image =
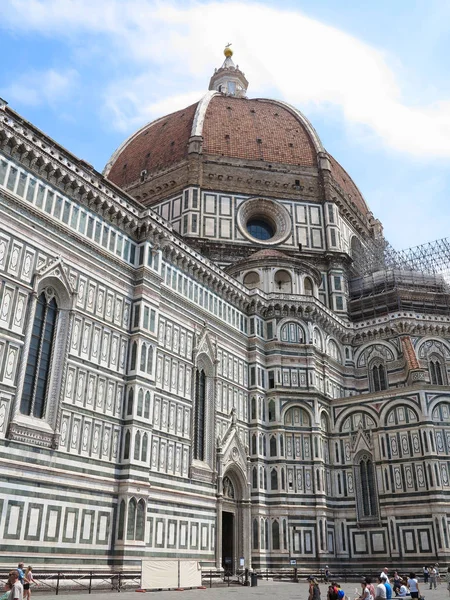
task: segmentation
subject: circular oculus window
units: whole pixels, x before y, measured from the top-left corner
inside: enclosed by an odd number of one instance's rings
[[[245,238],[255,243],[271,246],[279,244],[287,239],[291,233],[291,221],[289,213],[284,206],[272,200],[257,198],[252,198],[242,203],[239,207],[237,213],[237,224],[240,231]]]

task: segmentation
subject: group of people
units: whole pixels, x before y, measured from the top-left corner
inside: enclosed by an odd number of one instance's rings
[[[18,565],[17,569],[14,569],[9,572],[8,579],[5,585],[3,594],[0,598],[0,600],[31,600],[31,588],[32,584],[39,585],[34,579],[31,566],[28,566],[26,570],[24,570],[24,563],[20,562]]]
[[[377,583],[374,585],[370,577],[364,578],[361,583],[361,594],[354,600],[389,600],[394,597],[400,598],[404,597],[417,598],[423,598],[420,593],[418,578],[414,572],[410,572],[408,576],[401,576],[397,570],[390,579],[388,567],[385,567],[379,575]],[[424,584],[430,584],[430,589],[436,589],[437,582],[439,581],[439,565],[437,564],[433,567],[424,567]],[[346,600],[346,594],[336,582],[330,582],[327,593],[327,600]],[[319,600],[321,596],[318,580],[313,577],[309,577],[309,596],[308,600]],[[450,596],[450,568],[449,566],[446,576],[447,589]],[[327,566],[325,574],[325,579],[327,582],[330,576]]]
[[[364,579],[361,584],[362,592],[358,599],[363,600],[390,600],[393,596],[398,597],[404,597],[409,596],[412,598],[419,598],[420,594],[419,583],[415,573],[410,572],[408,577],[402,577],[396,570],[391,581],[389,575],[389,571],[386,566],[380,574],[378,578],[378,583],[375,588],[370,577]]]

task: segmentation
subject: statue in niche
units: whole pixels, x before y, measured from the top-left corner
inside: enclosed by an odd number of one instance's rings
[[[223,480],[223,494],[225,498],[227,498],[234,499],[235,497],[234,487],[229,477],[225,477]]]

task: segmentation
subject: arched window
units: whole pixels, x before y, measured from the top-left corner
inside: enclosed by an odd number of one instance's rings
[[[278,270],[275,275],[274,280],[275,286],[275,290],[279,292],[286,293],[292,293],[292,281],[291,276],[289,272],[285,270]]]
[[[137,504],[135,498],[131,498],[128,505],[127,529],[127,540],[135,540],[136,513],[137,509]]]
[[[137,342],[133,342],[132,345],[130,363],[130,370],[133,371],[136,369],[137,349]]]
[[[153,346],[149,345],[148,347],[147,360],[147,374],[151,375],[152,374],[153,362]]]
[[[303,328],[297,323],[293,322],[289,322],[284,324],[281,328],[280,335],[281,342],[298,343],[305,343],[305,334]]]
[[[271,436],[270,441],[270,456],[272,457],[277,455],[277,447],[276,438],[275,436]]]
[[[253,549],[256,550],[259,548],[259,528],[258,519],[254,519],[253,522]]]
[[[276,420],[275,407],[275,403],[272,399],[271,401],[270,399],[268,407],[269,418],[269,422],[272,422]]]
[[[124,460],[128,460],[130,455],[130,448],[131,436],[130,431],[127,431],[125,435],[124,452],[124,457],[123,455]]]
[[[342,363],[342,358],[340,350],[336,342],[332,339],[331,338],[328,342],[328,355],[335,360],[341,363]]]
[[[136,522],[135,533],[135,540],[140,541],[144,541],[145,525],[145,503],[143,499],[140,499],[137,506]]]
[[[371,391],[375,392],[384,390],[388,389],[386,371],[384,364],[379,361],[371,363],[369,376]]]
[[[252,487],[256,489],[258,487],[257,476],[257,467],[253,467],[252,472]]]
[[[378,503],[375,479],[375,475],[372,457],[366,453],[358,456],[355,463],[355,477],[357,488],[357,499],[358,517],[360,520],[371,519],[378,516]]]
[[[281,468],[281,486],[282,490],[285,490],[286,486],[285,477],[285,472],[284,468]]]
[[[148,438],[147,433],[144,433],[142,440],[141,457],[141,461],[146,463],[147,459],[148,443]]]
[[[144,418],[148,419],[150,415],[150,392],[147,391],[145,395],[144,415]]]
[[[134,453],[134,460],[139,460],[140,458],[141,435],[139,431],[137,431],[135,436]]]
[[[137,412],[137,416],[142,416],[143,414],[143,398],[144,394],[142,388],[140,388],[138,394]]]
[[[128,393],[127,414],[127,416],[131,416],[133,413],[133,407],[134,393],[133,388],[130,388],[129,392]]]
[[[252,454],[256,455],[257,453],[257,438],[256,434],[253,434],[252,437],[252,447],[251,445],[252,450]]]
[[[244,277],[243,283],[248,289],[252,289],[257,288],[260,286],[260,278],[258,273],[254,271],[247,273]]]
[[[304,294],[307,295],[313,295],[314,288],[313,285],[312,281],[309,277],[305,277],[304,282]]]
[[[34,318],[21,400],[20,413],[41,419],[45,417],[46,399],[50,377],[50,364],[58,316],[58,308],[54,297],[49,302],[46,295],[43,291],[38,298]]]
[[[278,474],[276,469],[272,469],[271,472],[271,490],[277,490],[278,488]]]
[[[142,343],[141,348],[140,368],[141,371],[145,372],[146,368],[147,356],[147,347],[145,343]]]
[[[428,366],[429,364],[430,383],[434,385],[446,385],[445,368],[442,358],[436,355],[430,356]]]
[[[269,520],[267,519],[266,518],[264,523],[265,533],[265,549],[268,550],[269,548]]]
[[[256,398],[254,397],[252,397],[251,402],[251,419],[253,420],[257,419],[257,405]]]
[[[204,370],[202,369],[196,371],[196,393],[195,412],[194,435],[194,458],[200,460],[204,460],[205,456],[205,420],[206,398],[206,376]]]
[[[275,519],[272,523],[272,546],[273,550],[279,550],[280,548],[280,537],[279,522]]]
[[[280,455],[283,456],[284,456],[284,441],[283,434],[280,434]]]
[[[119,513],[118,524],[118,534],[117,536],[119,540],[123,540],[124,534],[125,512],[125,502],[123,499],[120,503]]]

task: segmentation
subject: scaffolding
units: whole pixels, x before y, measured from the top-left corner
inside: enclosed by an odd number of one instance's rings
[[[363,244],[356,242],[352,248],[352,273],[349,282],[349,313],[352,319],[357,320],[371,318],[397,311],[417,312],[431,314],[450,315],[450,240],[445,238],[400,251],[396,250],[383,238]]]

